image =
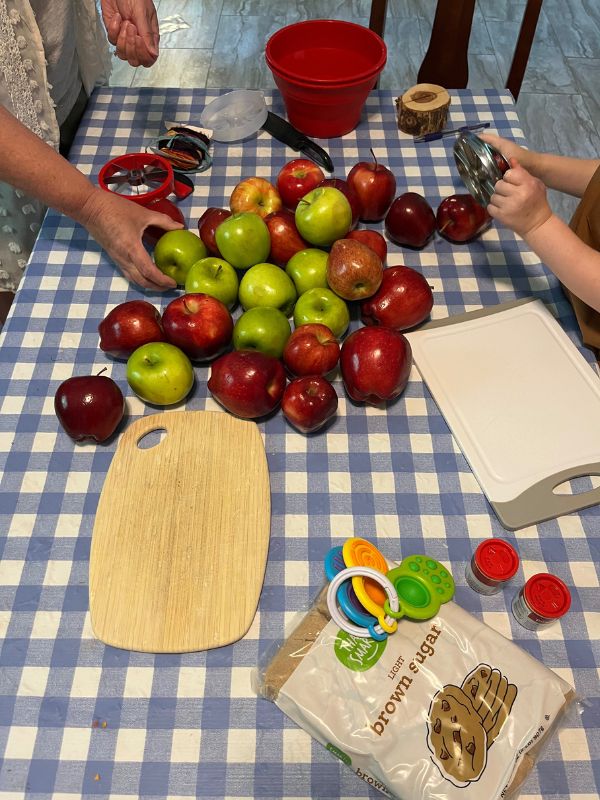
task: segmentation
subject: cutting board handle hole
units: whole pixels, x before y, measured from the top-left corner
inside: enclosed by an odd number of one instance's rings
[[[166,428],[155,428],[143,434],[137,441],[137,445],[138,449],[147,450],[159,445],[167,433]]]
[[[581,476],[561,483],[554,487],[553,492],[558,495],[579,495],[591,491],[600,487],[600,475],[590,475],[586,476]]]

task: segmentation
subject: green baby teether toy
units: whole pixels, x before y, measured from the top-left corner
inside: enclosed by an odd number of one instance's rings
[[[404,616],[420,621],[429,619],[435,616],[439,611],[441,604],[448,602],[454,596],[455,584],[451,574],[441,563],[425,555],[413,555],[406,558],[396,567],[386,573],[386,577],[392,582],[399,598],[399,610],[396,612],[390,609],[388,600],[384,604],[384,610],[389,616],[398,619]]]

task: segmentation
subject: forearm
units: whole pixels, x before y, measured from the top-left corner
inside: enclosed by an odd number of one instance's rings
[[[578,197],[582,197],[593,175],[600,165],[600,159],[581,159],[547,153],[539,153],[532,151],[523,151],[527,154],[520,159],[520,163],[533,175],[541,180],[549,188],[556,190]]]

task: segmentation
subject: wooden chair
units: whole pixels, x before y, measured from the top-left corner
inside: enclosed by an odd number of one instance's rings
[[[435,83],[449,89],[466,87],[468,82],[468,47],[476,0],[438,0],[429,45],[417,77],[418,82]],[[531,49],[543,0],[528,0],[525,9],[506,85],[516,101],[520,91]],[[387,7],[387,0],[372,0],[369,27],[383,37]]]

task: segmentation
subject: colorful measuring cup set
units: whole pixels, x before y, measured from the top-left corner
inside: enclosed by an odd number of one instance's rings
[[[396,567],[389,569],[387,561],[376,547],[364,539],[353,537],[346,540],[343,546],[332,548],[325,558],[325,574],[330,582],[327,595],[328,607],[332,618],[341,629],[357,637],[382,641],[397,630],[398,620],[404,617],[420,621],[432,618],[438,613],[441,605],[452,599],[455,587],[454,581],[449,571],[437,561],[425,555],[413,555],[406,558]]]

